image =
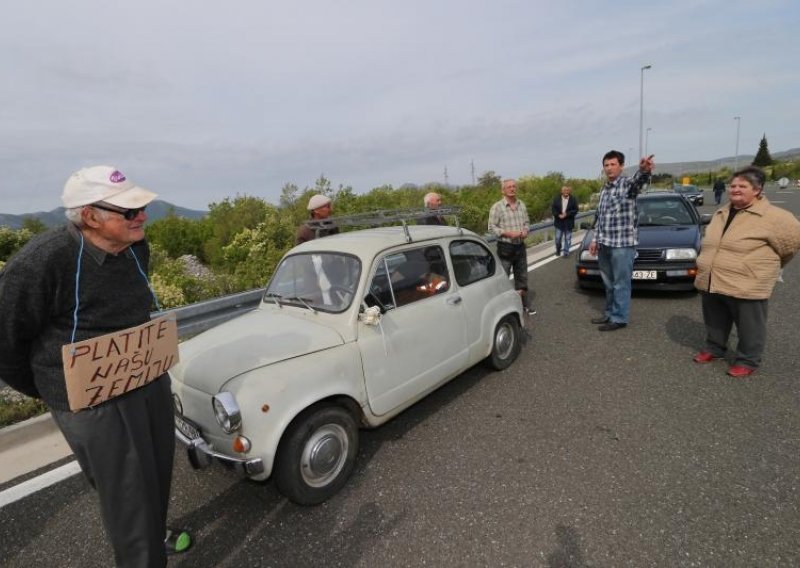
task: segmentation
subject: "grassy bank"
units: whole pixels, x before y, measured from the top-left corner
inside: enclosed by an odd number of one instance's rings
[[[16,392],[9,388],[2,388],[0,391],[0,427],[4,427],[42,414],[46,412],[47,408],[41,401],[29,398]]]

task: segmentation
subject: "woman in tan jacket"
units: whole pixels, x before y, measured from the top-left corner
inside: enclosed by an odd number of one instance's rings
[[[734,173],[728,191],[730,205],[716,210],[706,230],[698,260],[698,271],[694,286],[702,292],[702,307],[706,333],[706,346],[692,359],[698,363],[707,363],[724,357],[730,332],[735,323],[739,338],[734,360],[727,373],[735,378],[751,375],[760,364],[766,340],[767,303],[782,268],[800,248],[800,222],[792,213],[772,205],[763,194],[765,175],[758,167],[748,167]]]

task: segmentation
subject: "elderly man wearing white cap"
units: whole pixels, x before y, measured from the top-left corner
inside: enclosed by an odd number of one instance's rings
[[[332,221],[328,224],[323,223],[315,227],[305,222],[298,227],[295,241],[295,245],[312,240],[316,238],[339,233],[339,230]],[[332,210],[332,202],[330,197],[320,194],[314,194],[308,202],[307,208],[310,213],[310,217],[311,221],[323,221],[331,216]]]
[[[78,170],[66,183],[62,197],[69,223],[34,238],[6,264],[0,278],[0,378],[18,391],[45,401],[91,485],[97,490],[104,524],[112,544],[117,566],[146,567],[166,566],[166,554],[187,549],[191,542],[189,535],[181,530],[168,530],[166,524],[174,450],[173,409],[169,377],[165,372],[120,395],[79,410],[71,410],[62,347],[147,324],[156,299],[147,277],[149,249],[144,239],[145,208],[157,195],[132,183],[115,167],[98,166]]]

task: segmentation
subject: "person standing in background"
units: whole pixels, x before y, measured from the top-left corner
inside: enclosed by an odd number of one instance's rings
[[[571,186],[565,185],[561,188],[560,194],[554,198],[552,203],[551,208],[555,230],[555,240],[556,256],[562,256],[562,250],[565,258],[569,256],[571,246],[572,232],[574,228],[575,218],[578,212],[578,206],[576,198],[571,195],[572,191]]]
[[[296,245],[318,238],[339,233],[339,228],[330,220],[329,225],[323,226],[312,226],[307,222],[302,223],[298,228],[295,240]],[[320,194],[315,194],[310,199],[307,206],[310,217],[310,221],[323,221],[327,219],[331,216],[333,209],[332,201],[330,197]]]
[[[505,270],[509,275],[513,272],[515,290],[519,293],[522,300],[524,310],[527,315],[534,315],[537,311],[529,304],[528,290],[527,252],[525,242],[529,228],[530,222],[527,210],[523,202],[517,199],[517,182],[512,179],[507,179],[502,182],[501,189],[503,196],[501,200],[492,205],[489,215],[488,226],[489,231],[497,237],[497,253]]]
[[[713,183],[713,189],[715,201],[715,205],[720,205],[722,196],[725,192],[726,188],[724,181],[719,178]]]
[[[440,209],[442,201],[440,194],[433,192],[429,192],[424,197],[424,204],[425,208],[433,210]],[[419,219],[419,224],[426,225],[447,225],[447,224],[442,216],[437,214],[432,214],[420,220]]]

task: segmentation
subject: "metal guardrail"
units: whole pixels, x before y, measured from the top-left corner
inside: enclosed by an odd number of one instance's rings
[[[179,337],[183,339],[195,335],[256,308],[260,302],[264,292],[264,288],[257,289],[212,299],[152,314],[153,317],[168,314],[174,314],[177,319]]]
[[[152,315],[161,315],[169,313],[175,314],[177,318],[179,337],[184,338],[192,336],[256,308],[260,302],[265,289],[257,289],[212,299],[181,307],[156,313]],[[554,228],[553,221],[549,220],[530,225],[528,235]],[[595,210],[579,213],[576,217],[576,221],[585,218],[595,216]],[[483,237],[490,243],[496,242],[496,237],[490,233]]]
[[[530,225],[529,228],[529,236],[534,233],[545,231],[554,227],[554,222],[551,218],[551,220],[544,221]],[[595,216],[597,210],[591,210],[576,214],[576,221],[586,218]],[[497,239],[495,235],[487,232],[484,236],[484,238],[487,242],[494,243]]]

